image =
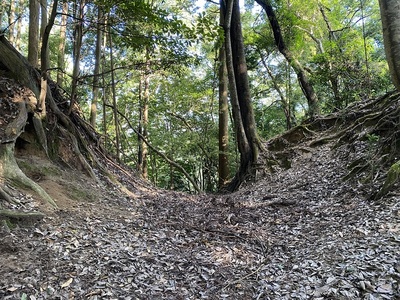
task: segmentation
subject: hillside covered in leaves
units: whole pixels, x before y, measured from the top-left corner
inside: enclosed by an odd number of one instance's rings
[[[56,203],[58,209],[43,203],[35,193],[13,191],[15,202],[1,202],[3,208],[12,211],[41,212],[45,215],[20,218],[12,215],[3,216],[0,237],[0,299],[327,299],[398,299],[400,295],[400,193],[396,163],[399,156],[399,94],[389,94],[383,97],[357,103],[342,111],[306,122],[265,143],[255,180],[245,182],[237,192],[227,195],[213,194],[193,195],[157,189],[139,179],[133,172],[109,158],[105,159],[108,171],[113,175],[108,177],[94,168],[96,180],[83,172],[49,160],[29,150],[29,144],[17,145],[17,163],[27,176],[43,187]]]

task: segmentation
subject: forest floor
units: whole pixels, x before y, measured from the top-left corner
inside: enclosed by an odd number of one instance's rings
[[[9,205],[8,209],[45,210],[47,214],[45,218],[32,224],[21,224],[15,228],[0,227],[0,299],[316,299],[400,299],[400,189],[395,189],[380,200],[369,200],[371,191],[357,180],[343,182],[343,178],[348,172],[348,154],[345,146],[334,148],[332,142],[310,148],[311,139],[300,142],[291,148],[291,167],[262,175],[255,183],[249,183],[237,192],[229,195],[192,195],[155,189],[127,176],[124,183],[131,192],[127,194],[118,187],[104,180],[93,182],[83,175],[53,164],[40,157],[19,157],[18,162],[27,174],[38,182],[57,202],[59,209],[49,210],[33,197],[21,197],[19,204]],[[330,133],[323,132],[312,138],[317,139]]]

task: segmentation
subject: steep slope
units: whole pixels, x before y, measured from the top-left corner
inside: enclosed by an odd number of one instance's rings
[[[98,183],[63,166],[56,166],[43,159],[29,159],[21,154],[19,162],[22,169],[44,187],[61,209],[49,213],[42,221],[32,220],[33,226],[20,226],[14,229],[0,228],[0,299],[147,299],[398,299],[400,295],[400,191],[394,181],[385,193],[378,193],[387,178],[387,171],[397,160],[397,119],[400,99],[398,95],[387,96],[376,100],[357,104],[345,111],[310,122],[267,142],[263,160],[258,167],[257,182],[249,182],[234,194],[193,196],[151,188],[115,164],[108,167],[129,192],[100,176]],[[23,197],[17,208],[36,208],[39,204],[35,199]]]

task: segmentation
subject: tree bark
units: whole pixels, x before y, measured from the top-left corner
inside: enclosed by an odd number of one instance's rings
[[[224,21],[223,25],[224,29],[226,60],[229,84],[229,88],[234,126],[240,158],[239,168],[235,176],[229,183],[226,188],[229,191],[235,191],[247,177],[252,175],[252,171],[253,163],[257,160],[259,143],[257,136],[253,111],[251,106],[250,95],[247,73],[247,67],[244,54],[243,40],[241,31],[240,14],[238,0],[229,0],[220,2],[224,17]]]
[[[8,77],[13,78],[20,82],[23,85],[29,88],[35,95],[38,98],[40,94],[40,91],[38,83],[40,82],[40,77],[38,73],[32,67],[26,59],[18,52],[15,49],[8,41],[5,37],[0,35],[0,62],[9,72]]]
[[[40,8],[38,0],[29,0],[29,17],[28,48],[28,60],[30,64],[36,68],[38,67],[39,44],[39,10]]]
[[[102,49],[103,30],[103,26],[100,24],[103,20],[103,14],[101,6],[97,6],[98,14],[98,22],[96,25],[96,40],[95,59],[95,63],[93,83],[93,96],[90,111],[90,122],[93,128],[96,128],[97,109],[97,105],[99,97],[99,92],[100,88],[99,85],[100,79],[99,81],[100,75],[100,65]]]
[[[85,0],[80,0],[78,4],[76,4],[75,10],[75,14],[77,22],[74,32],[74,36],[73,61],[74,61],[73,66],[71,92],[70,106],[68,112],[70,114],[76,101],[77,101],[77,96],[78,80],[80,67],[81,51],[83,35],[83,22],[84,12]]]
[[[0,6],[0,20],[2,20],[7,10],[7,2],[5,1],[1,1]]]
[[[24,9],[25,0],[20,0],[16,12],[17,10],[17,15],[18,19],[16,25],[16,34],[15,43],[15,47],[19,52],[21,49],[21,40],[22,24],[22,20],[23,20],[22,16]]]
[[[293,55],[287,47],[282,35],[280,26],[274,10],[270,1],[271,0],[255,0],[265,11],[268,17],[273,33],[276,45],[281,54],[282,54],[296,73],[303,92],[308,102],[309,112],[309,116],[312,117],[319,113],[318,98],[310,81],[303,67],[297,59]]]
[[[48,7],[47,6],[47,0],[40,0],[40,8],[41,16],[40,14],[41,19],[40,26],[40,35],[39,40],[42,41],[43,41],[43,37],[47,26],[48,20],[48,15],[47,11]]]
[[[115,131],[116,152],[117,160],[119,163],[121,157],[120,152],[120,137],[119,124],[119,120],[117,106],[116,90],[115,89],[116,82],[115,81],[113,53],[113,45],[111,33],[110,29],[108,36],[109,42],[110,56],[111,78],[112,95],[113,103],[113,112]]]
[[[223,44],[219,51],[219,70],[218,74],[219,82],[219,159],[218,174],[219,179],[218,184],[220,189],[227,183],[229,176],[228,144],[229,140],[229,135],[228,126],[229,118],[228,95],[228,82],[226,62],[225,48]]]
[[[9,28],[8,29],[9,32],[8,37],[10,43],[13,44],[14,44],[14,40],[15,34],[14,30],[15,26],[15,19],[16,13],[15,0],[11,0],[10,3],[8,17]],[[1,18],[0,20],[1,22]]]
[[[63,84],[64,73],[65,65],[65,53],[66,31],[67,21],[68,7],[68,3],[69,2],[65,1],[62,6],[62,12],[60,24],[60,39],[58,47],[57,60],[57,84],[60,86],[64,85]]]
[[[230,35],[231,37],[233,64],[240,109],[241,117],[243,121],[244,127],[249,143],[252,152],[253,160],[256,161],[258,157],[258,152],[260,144],[256,128],[256,124],[252,105],[248,74],[242,29],[240,12],[239,1],[235,0],[233,6]]]
[[[244,158],[251,154],[250,148],[245,131],[241,113],[236,82],[235,72],[233,62],[233,58],[231,38],[230,29],[231,31],[231,24],[233,5],[234,0],[226,0],[226,6],[224,10],[224,22],[225,44],[227,71],[229,83],[229,88],[230,96],[232,107],[232,112],[234,123],[235,132],[237,140],[239,151]]]
[[[29,97],[29,108],[30,112],[34,112],[36,109],[37,100],[40,94],[40,76],[36,69],[31,66],[27,60],[11,46],[4,36],[0,36],[0,66],[2,70],[5,70],[7,77],[16,79],[19,83],[28,88],[32,91],[34,96]],[[79,163],[79,167],[83,170],[90,176],[95,179],[97,179],[92,169],[85,159],[79,149],[77,138],[79,139],[80,144],[84,149],[85,152],[93,156],[85,141],[76,129],[70,118],[67,117],[58,107],[52,95],[49,87],[48,86],[46,100],[57,119],[66,129],[70,134],[71,143],[75,145],[76,144],[74,156]],[[41,136],[42,132],[45,139],[45,133],[42,125],[42,130],[38,131],[36,125],[35,127],[37,136]],[[101,168],[101,163],[97,165]],[[37,123],[40,125],[43,123],[39,122]]]
[[[0,90],[6,95],[2,96],[1,107],[2,114],[0,118],[0,195],[7,200],[12,199],[12,195],[9,194],[7,185],[16,186],[22,186],[30,189],[34,191],[42,198],[52,205],[56,207],[56,205],[52,198],[38,185],[24,174],[20,169],[14,157],[14,153],[15,141],[23,131],[27,121],[28,113],[27,106],[29,110],[34,107],[33,103],[35,96],[30,90],[22,86],[7,79],[2,79],[0,82]],[[7,60],[9,57],[2,56],[2,60]],[[2,49],[1,44],[0,45],[0,49]]]
[[[138,155],[139,169],[144,179],[148,179],[148,168],[147,164],[148,148],[142,137],[143,137],[146,141],[148,137],[148,115],[149,111],[150,91],[150,62],[149,49],[146,49],[146,61],[145,68],[142,79],[143,81],[143,94],[139,97],[141,98],[140,113],[140,131],[142,136],[141,138],[139,135],[139,151]]]
[[[400,91],[400,25],[400,4],[398,0],[379,0],[383,32],[384,43],[386,55],[393,83],[398,91]]]
[[[42,119],[46,117],[46,99],[48,72],[50,62],[49,59],[49,48],[48,46],[50,33],[54,23],[57,11],[58,0],[54,0],[52,11],[48,22],[42,34],[41,60],[41,74],[42,78],[41,83],[41,91],[37,107]]]

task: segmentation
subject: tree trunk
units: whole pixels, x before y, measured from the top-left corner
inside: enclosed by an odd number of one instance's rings
[[[274,10],[270,1],[271,0],[255,0],[265,11],[268,17],[273,33],[275,41],[279,51],[285,58],[296,73],[303,92],[308,102],[309,112],[309,116],[313,117],[319,113],[318,98],[314,90],[313,86],[309,80],[305,70],[297,59],[295,58],[287,47],[284,41],[279,23]]]
[[[19,52],[21,48],[21,40],[22,24],[22,20],[23,20],[22,16],[24,9],[25,0],[20,0],[17,9],[17,16],[18,18],[16,26],[16,30],[15,47]]]
[[[247,74],[247,69],[244,54],[243,40],[241,30],[239,5],[237,0],[229,0],[225,1],[221,1],[221,6],[224,16],[224,31],[227,69],[229,84],[229,88],[234,126],[240,157],[239,168],[235,176],[227,186],[227,190],[232,191],[238,189],[240,185],[252,171],[253,164],[257,159],[259,143],[256,132],[255,122],[250,100],[250,95]]]
[[[332,89],[334,97],[335,104],[335,108],[340,109],[342,108],[342,99],[340,95],[340,92],[339,79],[337,75],[332,74],[332,64],[330,61],[325,64],[328,71],[330,75],[329,74],[329,79]],[[333,31],[328,18],[325,12],[325,7],[321,4],[319,4],[319,9],[322,15],[328,30],[329,41],[333,40],[337,41],[337,38]],[[320,54],[325,52],[322,44],[319,40],[317,43]],[[316,42],[316,40],[310,32],[309,35],[315,40]],[[340,52],[342,52],[343,51],[339,48]]]
[[[40,10],[41,14],[40,31],[40,35],[39,40],[42,41],[43,41],[43,37],[47,26],[48,20],[48,12],[47,14],[48,9],[47,4],[47,0],[40,0]]]
[[[242,156],[246,157],[251,152],[246,135],[241,115],[237,89],[236,84],[235,72],[233,64],[233,59],[231,39],[231,33],[230,35],[232,13],[233,3],[236,0],[226,0],[226,7],[224,11],[224,22],[225,44],[227,71],[229,83],[229,89],[232,107],[232,112],[234,124],[235,132],[237,140],[239,151]]]
[[[232,54],[235,77],[241,116],[252,153],[253,161],[256,161],[258,157],[258,152],[260,144],[256,128],[254,113],[252,105],[248,74],[242,30],[239,1],[235,0],[233,6],[230,35],[231,33]]]
[[[81,0],[77,5],[76,3],[75,12],[76,20],[77,24],[76,24],[74,32],[74,36],[73,61],[74,61],[73,66],[71,92],[70,106],[69,109],[68,114],[70,114],[77,99],[78,78],[80,69],[81,51],[83,35],[83,22],[84,12],[85,0]]]
[[[393,83],[398,91],[400,91],[400,25],[400,4],[398,0],[379,0],[380,7],[383,32],[384,43],[386,55]]]
[[[39,141],[43,148],[48,157],[48,149],[47,138],[43,126],[43,122],[46,117],[46,101],[48,86],[48,74],[49,64],[48,43],[51,30],[54,23],[57,11],[57,6],[58,0],[55,0],[52,11],[50,19],[48,25],[46,19],[46,26],[42,34],[42,44],[40,56],[41,58],[41,87],[36,109],[33,116],[33,122]]]
[[[52,27],[53,27],[57,12],[58,0],[54,0],[53,6],[49,22],[48,22],[42,33],[41,61],[41,74],[42,78],[41,83],[41,91],[37,107],[42,119],[44,119],[46,115],[46,99],[48,72],[50,62],[49,59],[49,38]],[[46,15],[47,17],[47,12]]]
[[[117,102],[115,86],[116,85],[115,81],[113,53],[113,45],[111,33],[111,27],[109,27],[109,32],[108,36],[109,40],[110,58],[111,76],[112,97],[113,101],[113,112],[115,131],[115,138],[116,146],[115,144],[117,160],[119,163],[121,157],[120,152],[120,139],[119,122],[118,113]]]
[[[146,49],[146,64],[143,76],[143,84],[141,84],[143,87],[143,95],[141,95],[140,116],[141,114],[140,127],[142,137],[139,137],[139,148],[140,150],[138,154],[141,157],[138,157],[139,163],[139,169],[144,179],[148,179],[148,168],[147,163],[148,149],[147,144],[143,141],[148,139],[148,115],[149,111],[150,89],[150,60],[149,51],[150,50]]]
[[[16,13],[15,0],[10,0],[10,4],[9,8],[8,19],[9,26],[8,31],[8,39],[11,44],[14,44],[14,40],[15,34],[14,30],[15,26],[15,19]],[[1,22],[1,18],[0,20]]]
[[[99,91],[100,65],[102,48],[103,30],[103,26],[99,23],[103,22],[103,17],[102,8],[99,6],[97,6],[98,12],[98,22],[96,25],[97,29],[96,36],[95,62],[93,84],[93,97],[90,110],[90,122],[93,128],[96,128],[97,109],[97,105],[99,96]]]
[[[62,12],[60,24],[60,39],[58,47],[57,60],[57,84],[60,86],[64,85],[63,84],[64,73],[65,65],[65,54],[66,32],[67,21],[68,7],[68,3],[69,2],[65,1],[62,6]]]
[[[28,60],[31,65],[36,68],[38,67],[39,44],[39,10],[40,8],[38,0],[29,0],[29,17],[28,48]]]
[[[7,2],[5,1],[1,1],[0,6],[0,20],[2,20],[7,10]]]
[[[32,91],[9,80],[4,78],[0,80],[0,90],[3,94],[0,106],[2,113],[0,120],[0,195],[7,200],[13,199],[8,186],[20,187],[21,186],[33,190],[42,198],[50,203],[51,205],[56,206],[55,202],[51,198],[43,189],[23,173],[18,166],[14,157],[14,153],[15,141],[23,131],[27,121],[28,113],[27,107],[31,109],[34,108],[35,96]],[[2,60],[6,60],[11,57],[6,56],[2,56]],[[2,49],[1,44],[0,49]]]
[[[223,44],[220,49],[219,56],[219,70],[218,74],[219,82],[219,164],[218,171],[219,179],[218,184],[220,189],[227,183],[229,176],[228,146],[229,138],[228,124],[229,120],[228,92],[228,82],[226,62],[225,48]]]
[[[40,76],[36,69],[31,66],[27,60],[11,46],[4,36],[0,36],[0,66],[2,70],[9,78],[13,78],[33,92],[34,96],[30,97],[35,99],[30,100],[30,111],[34,112],[36,109],[37,100],[40,94]],[[96,177],[92,169],[80,151],[79,148],[77,139],[79,139],[79,143],[87,154],[93,156],[91,150],[87,147],[87,143],[77,131],[76,127],[72,122],[58,107],[53,97],[49,87],[48,86],[46,100],[58,121],[61,124],[67,129],[63,130],[68,132],[68,138],[74,147],[73,162],[77,167],[84,171],[90,176],[95,179]],[[35,127],[38,138],[42,133],[45,135],[45,130],[38,131],[36,125]],[[41,126],[41,121],[37,123]],[[79,125],[83,128],[84,124]],[[97,165],[101,168],[100,164]]]

